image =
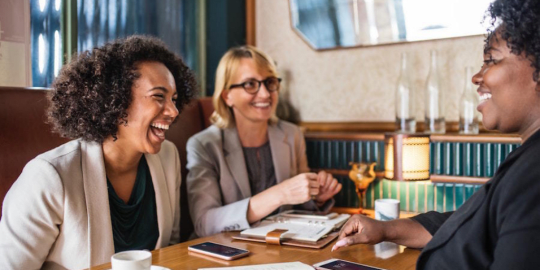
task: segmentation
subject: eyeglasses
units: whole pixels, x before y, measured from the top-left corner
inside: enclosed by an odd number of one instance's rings
[[[260,81],[255,79],[251,79],[245,82],[239,84],[235,84],[230,86],[229,89],[237,88],[238,87],[242,87],[247,93],[251,94],[255,94],[259,91],[261,84],[264,84],[267,90],[267,91],[271,92],[278,91],[280,87],[280,83],[282,80],[281,78],[273,77],[269,77],[264,80]]]

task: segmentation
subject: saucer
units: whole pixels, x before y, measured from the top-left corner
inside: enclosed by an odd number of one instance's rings
[[[151,268],[151,270],[172,270],[170,269],[165,267],[154,265],[152,265]],[[107,270],[111,270],[113,269],[109,269]]]

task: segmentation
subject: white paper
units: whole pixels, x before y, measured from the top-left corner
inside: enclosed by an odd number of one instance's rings
[[[310,266],[300,262],[289,262],[287,263],[266,264],[254,265],[243,266],[231,267],[205,268],[201,268],[198,270],[313,270],[314,268]]]

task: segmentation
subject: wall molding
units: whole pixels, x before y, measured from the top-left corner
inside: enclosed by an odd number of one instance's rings
[[[246,44],[249,45],[256,46],[256,5],[255,0],[246,0]]]
[[[434,174],[430,174],[430,179],[432,183],[442,183],[463,184],[484,184],[492,178],[484,177],[478,177],[456,176],[442,175]]]
[[[396,126],[395,122],[381,121],[375,121],[373,122],[299,122],[298,124],[303,128],[305,132],[369,132],[373,133],[380,132],[392,132],[396,131]],[[458,135],[459,127],[459,122],[455,121],[446,121],[446,130],[447,134]],[[482,135],[487,134],[492,134],[498,136],[504,136],[515,137],[518,135],[512,135],[502,134],[496,131],[485,130],[481,122],[479,126],[481,136]],[[417,132],[422,132],[425,130],[425,126],[424,122],[417,122]]]

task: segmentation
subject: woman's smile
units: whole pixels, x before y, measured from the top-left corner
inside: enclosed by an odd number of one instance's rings
[[[165,140],[165,134],[167,130],[168,130],[170,125],[168,124],[152,123],[150,127],[151,134],[152,134],[156,137],[158,142],[161,143]]]
[[[476,110],[481,111],[482,109],[485,105],[485,103],[491,99],[492,95],[491,93],[481,92],[479,92],[479,103]]]

